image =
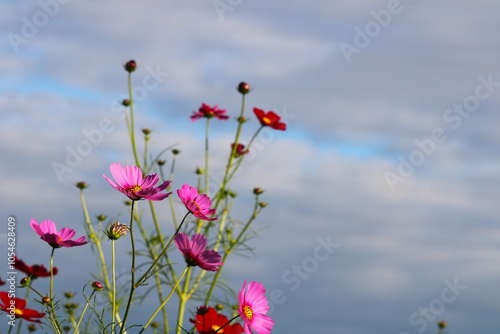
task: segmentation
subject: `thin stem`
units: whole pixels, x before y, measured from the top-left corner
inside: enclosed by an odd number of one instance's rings
[[[133,152],[136,165],[140,168],[140,163],[137,151],[135,140],[135,133],[134,127],[135,129],[134,120],[134,105],[133,96],[132,79],[132,75],[130,71],[128,74],[128,90],[130,105],[129,104],[130,118],[130,122],[127,124]]]
[[[242,126],[244,122],[243,118],[245,107],[245,94],[242,94],[242,100],[240,114],[238,118],[238,124],[235,136],[234,143],[233,147],[230,154],[223,179],[217,194],[215,195],[216,201],[214,207],[217,209],[219,205],[222,198],[223,193],[226,188],[228,181],[228,175],[236,155],[237,146],[241,133]]]
[[[126,307],[123,320],[121,324],[121,329],[120,333],[124,333],[126,326],[126,322],[132,302],[133,296],[135,289],[135,244],[133,232],[133,215],[135,200],[133,200],[131,206],[131,213],[130,218],[129,231],[131,239],[131,254],[132,258],[131,263],[131,284],[128,301]]]
[[[210,118],[207,118],[205,132],[205,172],[204,170],[205,176],[205,192],[208,196],[209,194],[209,134],[210,126],[209,128],[210,122]]]
[[[80,316],[77,324],[74,329],[73,334],[75,334],[79,333],[78,329],[82,321],[88,307],[90,303],[89,301],[92,297],[96,291],[97,290],[93,290],[91,294],[88,299],[86,298],[85,298],[87,302],[86,303],[84,308]],[[84,295],[85,297],[85,293],[83,293]]]
[[[186,267],[185,269],[179,278],[176,282],[171,291],[167,297],[160,305],[156,310],[151,316],[146,323],[139,332],[139,334],[143,332],[149,325],[154,319],[155,317],[158,313],[166,304],[169,300],[173,294],[177,286],[183,277],[186,273],[190,267]]]
[[[62,333],[62,330],[58,321],[57,316],[55,312],[54,303],[53,299],[54,299],[53,289],[54,277],[53,271],[54,265],[53,266],[54,253],[56,248],[52,247],[52,249],[50,257],[50,280],[49,295],[50,301],[49,301],[51,321],[56,332],[57,333]]]
[[[115,254],[115,240],[111,240],[111,249],[112,255],[111,253],[112,267],[112,314],[111,329],[114,333],[115,325],[116,303],[116,264],[115,259],[116,261]]]
[[[151,265],[142,276],[138,280],[134,287],[136,287],[142,284],[149,274],[150,271],[155,267],[158,262],[163,256],[180,230],[184,222],[187,217],[191,212],[188,212],[184,217],[181,222],[179,226],[166,245],[158,256]]]

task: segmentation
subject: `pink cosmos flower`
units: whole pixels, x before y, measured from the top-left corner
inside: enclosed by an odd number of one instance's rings
[[[206,250],[207,245],[207,241],[204,235],[199,233],[193,235],[191,239],[184,233],[180,232],[175,236],[174,243],[183,254],[188,266],[198,266],[202,269],[209,271],[217,271],[222,264],[220,254],[213,250]]]
[[[216,210],[210,208],[211,204],[211,199],[205,194],[199,194],[197,188],[184,184],[181,188],[177,190],[177,194],[189,212],[199,219],[212,221],[218,218],[209,218],[209,216],[213,215]]]
[[[80,246],[88,243],[88,240],[83,236],[75,240],[71,240],[75,234],[75,230],[68,228],[62,228],[58,233],[56,225],[53,221],[49,220],[42,221],[39,226],[35,219],[32,219],[30,223],[32,229],[46,242],[54,248]]]
[[[116,183],[103,174],[103,176],[114,188],[124,194],[132,200],[138,200],[145,199],[155,201],[159,201],[169,196],[172,193],[160,193],[168,187],[171,181],[167,181],[156,187],[155,186],[159,179],[158,174],[146,175],[144,178],[142,171],[139,167],[132,165],[122,167],[119,163],[110,164],[110,170],[112,175],[117,182]]]
[[[209,119],[215,117],[221,120],[226,120],[230,117],[227,115],[225,115],[226,110],[218,108],[218,106],[211,107],[207,104],[203,103],[201,107],[199,108],[197,112],[193,112],[192,116],[190,117],[193,122],[201,118],[207,118]]]
[[[265,297],[265,290],[262,284],[257,282],[250,282],[247,290],[245,281],[241,290],[238,295],[238,300],[239,304],[238,313],[243,320],[245,333],[252,334],[252,329],[259,334],[270,334],[274,324],[274,322],[270,317],[266,315],[269,309],[268,302]]]

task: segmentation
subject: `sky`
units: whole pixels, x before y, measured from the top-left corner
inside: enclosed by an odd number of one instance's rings
[[[403,334],[437,333],[436,321],[447,320],[447,333],[498,333],[500,321],[498,196],[500,181],[498,110],[500,106],[500,1],[418,0],[298,1],[294,0],[120,1],[43,0],[39,1],[1,1],[0,80],[1,219],[16,218],[17,256],[30,263],[47,263],[50,252],[29,227],[29,221],[51,219],[59,225],[74,228],[78,237],[85,232],[76,182],[85,181],[91,185],[86,192],[88,208],[93,216],[101,213],[126,220],[121,197],[101,178],[111,163],[133,164],[119,101],[126,97],[127,85],[123,64],[133,58],[139,66],[134,74],[137,129],[152,128],[151,150],[156,153],[173,144],[180,150],[173,187],[196,182],[195,168],[203,164],[204,123],[190,121],[189,116],[203,103],[222,107],[234,118],[239,112],[241,97],[234,88],[243,80],[253,87],[245,102],[249,121],[241,138],[248,140],[259,125],[250,110],[254,107],[277,112],[287,124],[287,131],[263,131],[233,185],[239,194],[236,216],[243,220],[249,213],[253,187],[265,188],[262,199],[269,203],[254,226],[259,236],[249,242],[255,253],[232,259],[225,268],[229,284],[237,291],[244,280],[263,282],[271,306],[270,315],[275,321],[273,333]],[[56,252],[60,287],[79,290],[96,265],[91,251],[82,247]],[[228,146],[233,137],[234,123],[212,122],[212,172],[223,169]],[[6,254],[6,230],[0,232],[1,251]],[[63,173],[54,170],[55,163],[69,166]],[[0,317],[0,331],[7,331],[6,317]],[[86,154],[68,157],[78,149]],[[0,271],[6,273],[6,255]],[[86,146],[92,133],[94,142]]]

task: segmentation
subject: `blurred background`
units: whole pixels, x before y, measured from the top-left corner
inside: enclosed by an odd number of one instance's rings
[[[275,323],[274,333],[404,334],[437,333],[436,323],[443,318],[449,323],[447,333],[497,333],[500,326],[500,260],[498,215],[499,171],[500,41],[499,1],[417,0],[300,1],[222,0],[196,1],[118,1],[44,0],[38,1],[1,1],[0,78],[1,212],[6,225],[9,214],[17,217],[17,256],[30,264],[48,264],[50,250],[29,227],[30,219],[55,221],[59,227],[74,227],[78,237],[85,232],[76,181],[87,181],[87,204],[92,215],[105,214],[127,222],[122,197],[101,178],[112,162],[133,163],[120,101],[127,96],[125,62],[133,58],[139,66],[134,74],[137,129],[152,129],[151,152],[158,152],[172,144],[180,150],[173,187],[196,183],[195,168],[203,165],[204,120],[192,123],[188,117],[204,103],[224,108],[234,118],[239,114],[240,96],[235,88],[243,80],[254,88],[247,98],[247,122],[242,141],[248,140],[259,125],[250,110],[254,107],[277,112],[287,124],[287,131],[264,131],[256,140],[255,147],[232,186],[240,196],[235,217],[244,220],[251,211],[253,187],[265,189],[261,199],[269,203],[254,226],[260,235],[249,242],[255,253],[232,259],[225,269],[225,278],[236,291],[245,279],[264,283]],[[80,293],[82,285],[89,283],[97,264],[89,247],[56,250],[57,288]],[[236,122],[213,120],[212,125],[212,171],[223,169]],[[166,202],[159,210],[166,230],[171,228]],[[0,278],[6,279],[7,259],[0,261]],[[0,246],[6,255],[6,230],[0,232]],[[0,331],[7,331],[7,317],[0,317]],[[89,134],[101,133],[89,147]],[[40,309],[32,300],[27,306]],[[146,302],[144,310],[156,306]]]

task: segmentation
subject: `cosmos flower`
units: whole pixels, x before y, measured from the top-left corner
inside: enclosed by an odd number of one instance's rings
[[[274,129],[284,131],[286,130],[286,124],[282,122],[280,122],[281,117],[272,111],[270,111],[266,112],[261,109],[258,108],[254,108],[253,110],[258,119],[262,126],[268,126]]]
[[[210,208],[211,204],[211,199],[207,195],[203,194],[199,194],[197,188],[184,184],[181,188],[177,190],[177,194],[189,212],[199,219],[212,221],[218,218],[210,218],[215,212],[216,210]]]
[[[21,271],[27,274],[31,279],[35,279],[39,277],[50,277],[50,271],[47,269],[42,265],[36,265],[28,266],[25,262],[21,260],[16,257],[15,260],[14,267],[20,271]],[[55,266],[53,269],[53,274],[56,275],[58,271],[58,270]]]
[[[240,157],[249,153],[249,149],[246,149],[245,151],[245,145],[238,143],[236,147],[235,153],[235,157]],[[233,149],[235,144],[233,142],[231,145],[231,150]]]
[[[80,246],[88,243],[88,240],[83,236],[75,240],[71,240],[75,234],[75,230],[68,228],[62,228],[58,233],[55,223],[50,220],[42,221],[39,226],[35,219],[32,219],[30,223],[32,229],[46,242],[54,248]]]
[[[183,254],[188,266],[198,266],[202,269],[209,271],[217,271],[222,264],[220,254],[213,250],[206,250],[207,245],[207,241],[204,235],[199,233],[193,235],[191,239],[184,233],[180,232],[175,237],[174,242],[177,247]]]
[[[212,307],[200,307],[195,319],[191,319],[191,322],[195,324],[196,329],[199,334],[211,334],[215,333],[232,334],[239,334],[244,332],[243,327],[238,323],[230,325],[227,317],[221,314],[217,313],[216,309]]]
[[[238,313],[243,320],[245,333],[252,334],[252,329],[259,334],[270,334],[274,324],[274,322],[270,317],[266,315],[269,309],[269,305],[267,300],[265,297],[265,290],[262,284],[257,282],[250,282],[246,288],[246,280],[243,284],[242,289],[238,295],[238,300],[239,304]]]
[[[139,200],[143,199],[155,201],[159,201],[169,196],[172,193],[160,193],[168,187],[171,181],[167,181],[156,187],[155,186],[159,180],[159,176],[157,174],[147,175],[144,178],[142,171],[139,167],[132,165],[122,167],[119,163],[110,164],[110,170],[112,175],[117,182],[116,183],[103,174],[103,176],[114,188],[124,194],[132,200]]]
[[[42,318],[46,315],[44,314],[32,309],[25,308],[26,306],[26,300],[19,298],[13,297],[12,299],[7,292],[1,290],[0,295],[0,310],[1,310],[9,314],[13,314],[16,318],[21,318],[27,321],[40,323],[42,321],[38,320]]]
[[[221,120],[226,120],[230,117],[227,115],[225,115],[226,110],[218,108],[218,106],[211,107],[208,105],[204,103],[202,103],[202,105],[198,110],[197,112],[193,112],[193,113],[190,118],[193,122],[201,118],[207,118],[209,119],[214,117]]]

